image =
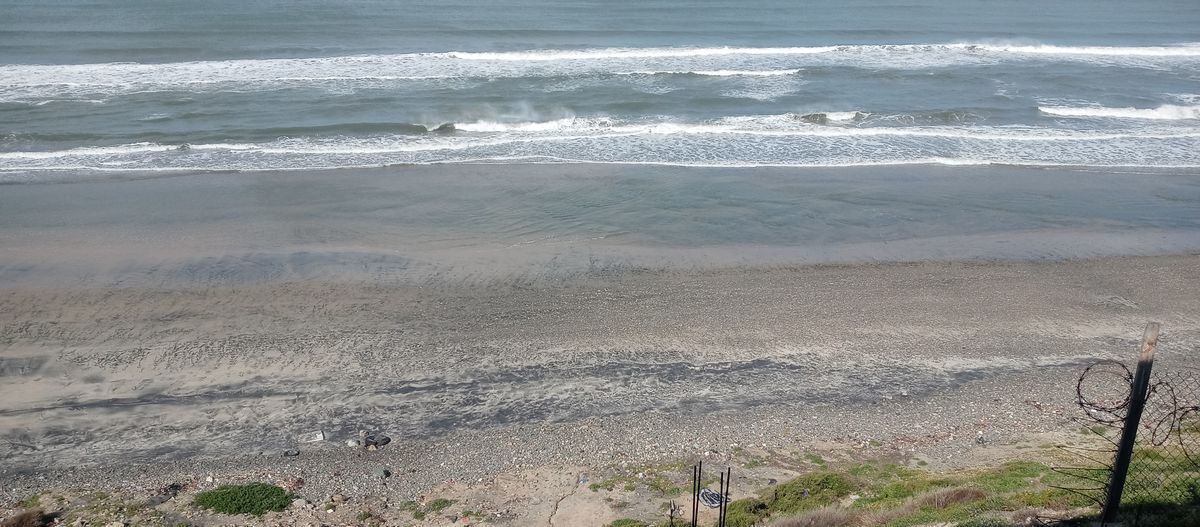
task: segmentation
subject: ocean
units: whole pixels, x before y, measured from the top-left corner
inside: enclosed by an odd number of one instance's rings
[[[637,2],[514,0],[455,2],[216,0],[40,1],[4,0],[0,4],[0,180],[23,181],[147,171],[237,171],[327,169],[446,163],[610,163],[721,167],[964,164],[1187,169],[1200,166],[1200,2],[903,0],[830,2],[645,0]]]

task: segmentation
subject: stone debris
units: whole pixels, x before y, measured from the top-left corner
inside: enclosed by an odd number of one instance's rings
[[[298,439],[301,443],[308,443],[324,441],[326,437],[323,431],[317,431],[301,434]]]

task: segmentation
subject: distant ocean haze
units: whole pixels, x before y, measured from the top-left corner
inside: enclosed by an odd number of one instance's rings
[[[34,180],[81,172],[331,169],[417,163],[619,163],[697,166],[832,166],[936,164],[1188,168],[1200,165],[1200,5],[1182,0],[1134,6],[1117,2],[1060,2],[1031,9],[1029,2],[923,1],[901,3],[847,2],[821,7],[791,2],[550,2],[538,1],[418,5],[390,2],[218,2],[8,3],[0,30],[0,179]]]

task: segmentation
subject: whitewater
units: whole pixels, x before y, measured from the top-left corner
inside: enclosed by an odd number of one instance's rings
[[[610,6],[587,17],[560,16],[561,32],[536,31],[540,14],[592,9],[586,2],[549,3],[481,19],[435,6],[415,7],[402,16],[360,5],[361,13],[325,13],[342,21],[333,33],[322,18],[296,19],[326,32],[292,32],[265,19],[266,0],[237,7],[246,26],[233,31],[226,20],[178,10],[155,11],[154,26],[181,30],[178,46],[146,46],[144,29],[121,22],[101,26],[84,18],[49,21],[35,5],[14,10],[18,22],[0,20],[0,32],[14,37],[0,42],[0,177],[20,181],[61,172],[295,170],[447,163],[615,163],[696,166],[831,166],[945,164],[1175,168],[1200,166],[1200,8],[1172,1],[1141,12],[1108,12],[1077,1],[1046,8],[1022,25],[995,26],[1011,15],[988,3],[922,0],[910,6],[809,7],[803,9],[775,2],[717,3],[685,16],[682,4],[656,0],[644,6]],[[75,45],[55,37],[64,26],[83,34]],[[680,15],[666,20],[645,14],[659,8]],[[845,25],[845,12],[855,12],[855,27]]]

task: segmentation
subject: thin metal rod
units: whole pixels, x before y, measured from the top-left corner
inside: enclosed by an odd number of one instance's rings
[[[692,504],[692,523],[691,527],[697,527],[698,525],[699,499],[700,491],[702,487],[703,471],[703,462],[699,461],[696,467],[695,487]]]
[[[1143,338],[1141,352],[1131,388],[1128,408],[1113,468],[1112,478],[1107,491],[1101,519],[1101,526],[1116,521],[1123,491],[1136,440],[1136,436],[1145,402],[1160,328],[1158,323],[1150,322],[1146,327]]]
[[[724,471],[719,473],[719,490],[720,498],[718,512],[718,527],[723,527],[723,509],[720,508],[720,501],[723,501],[724,492],[725,484],[724,475],[725,477]]]
[[[728,498],[732,481],[731,467],[727,467],[724,477],[725,482],[720,501],[721,506],[719,523],[720,527],[725,527],[726,523],[727,515]]]

